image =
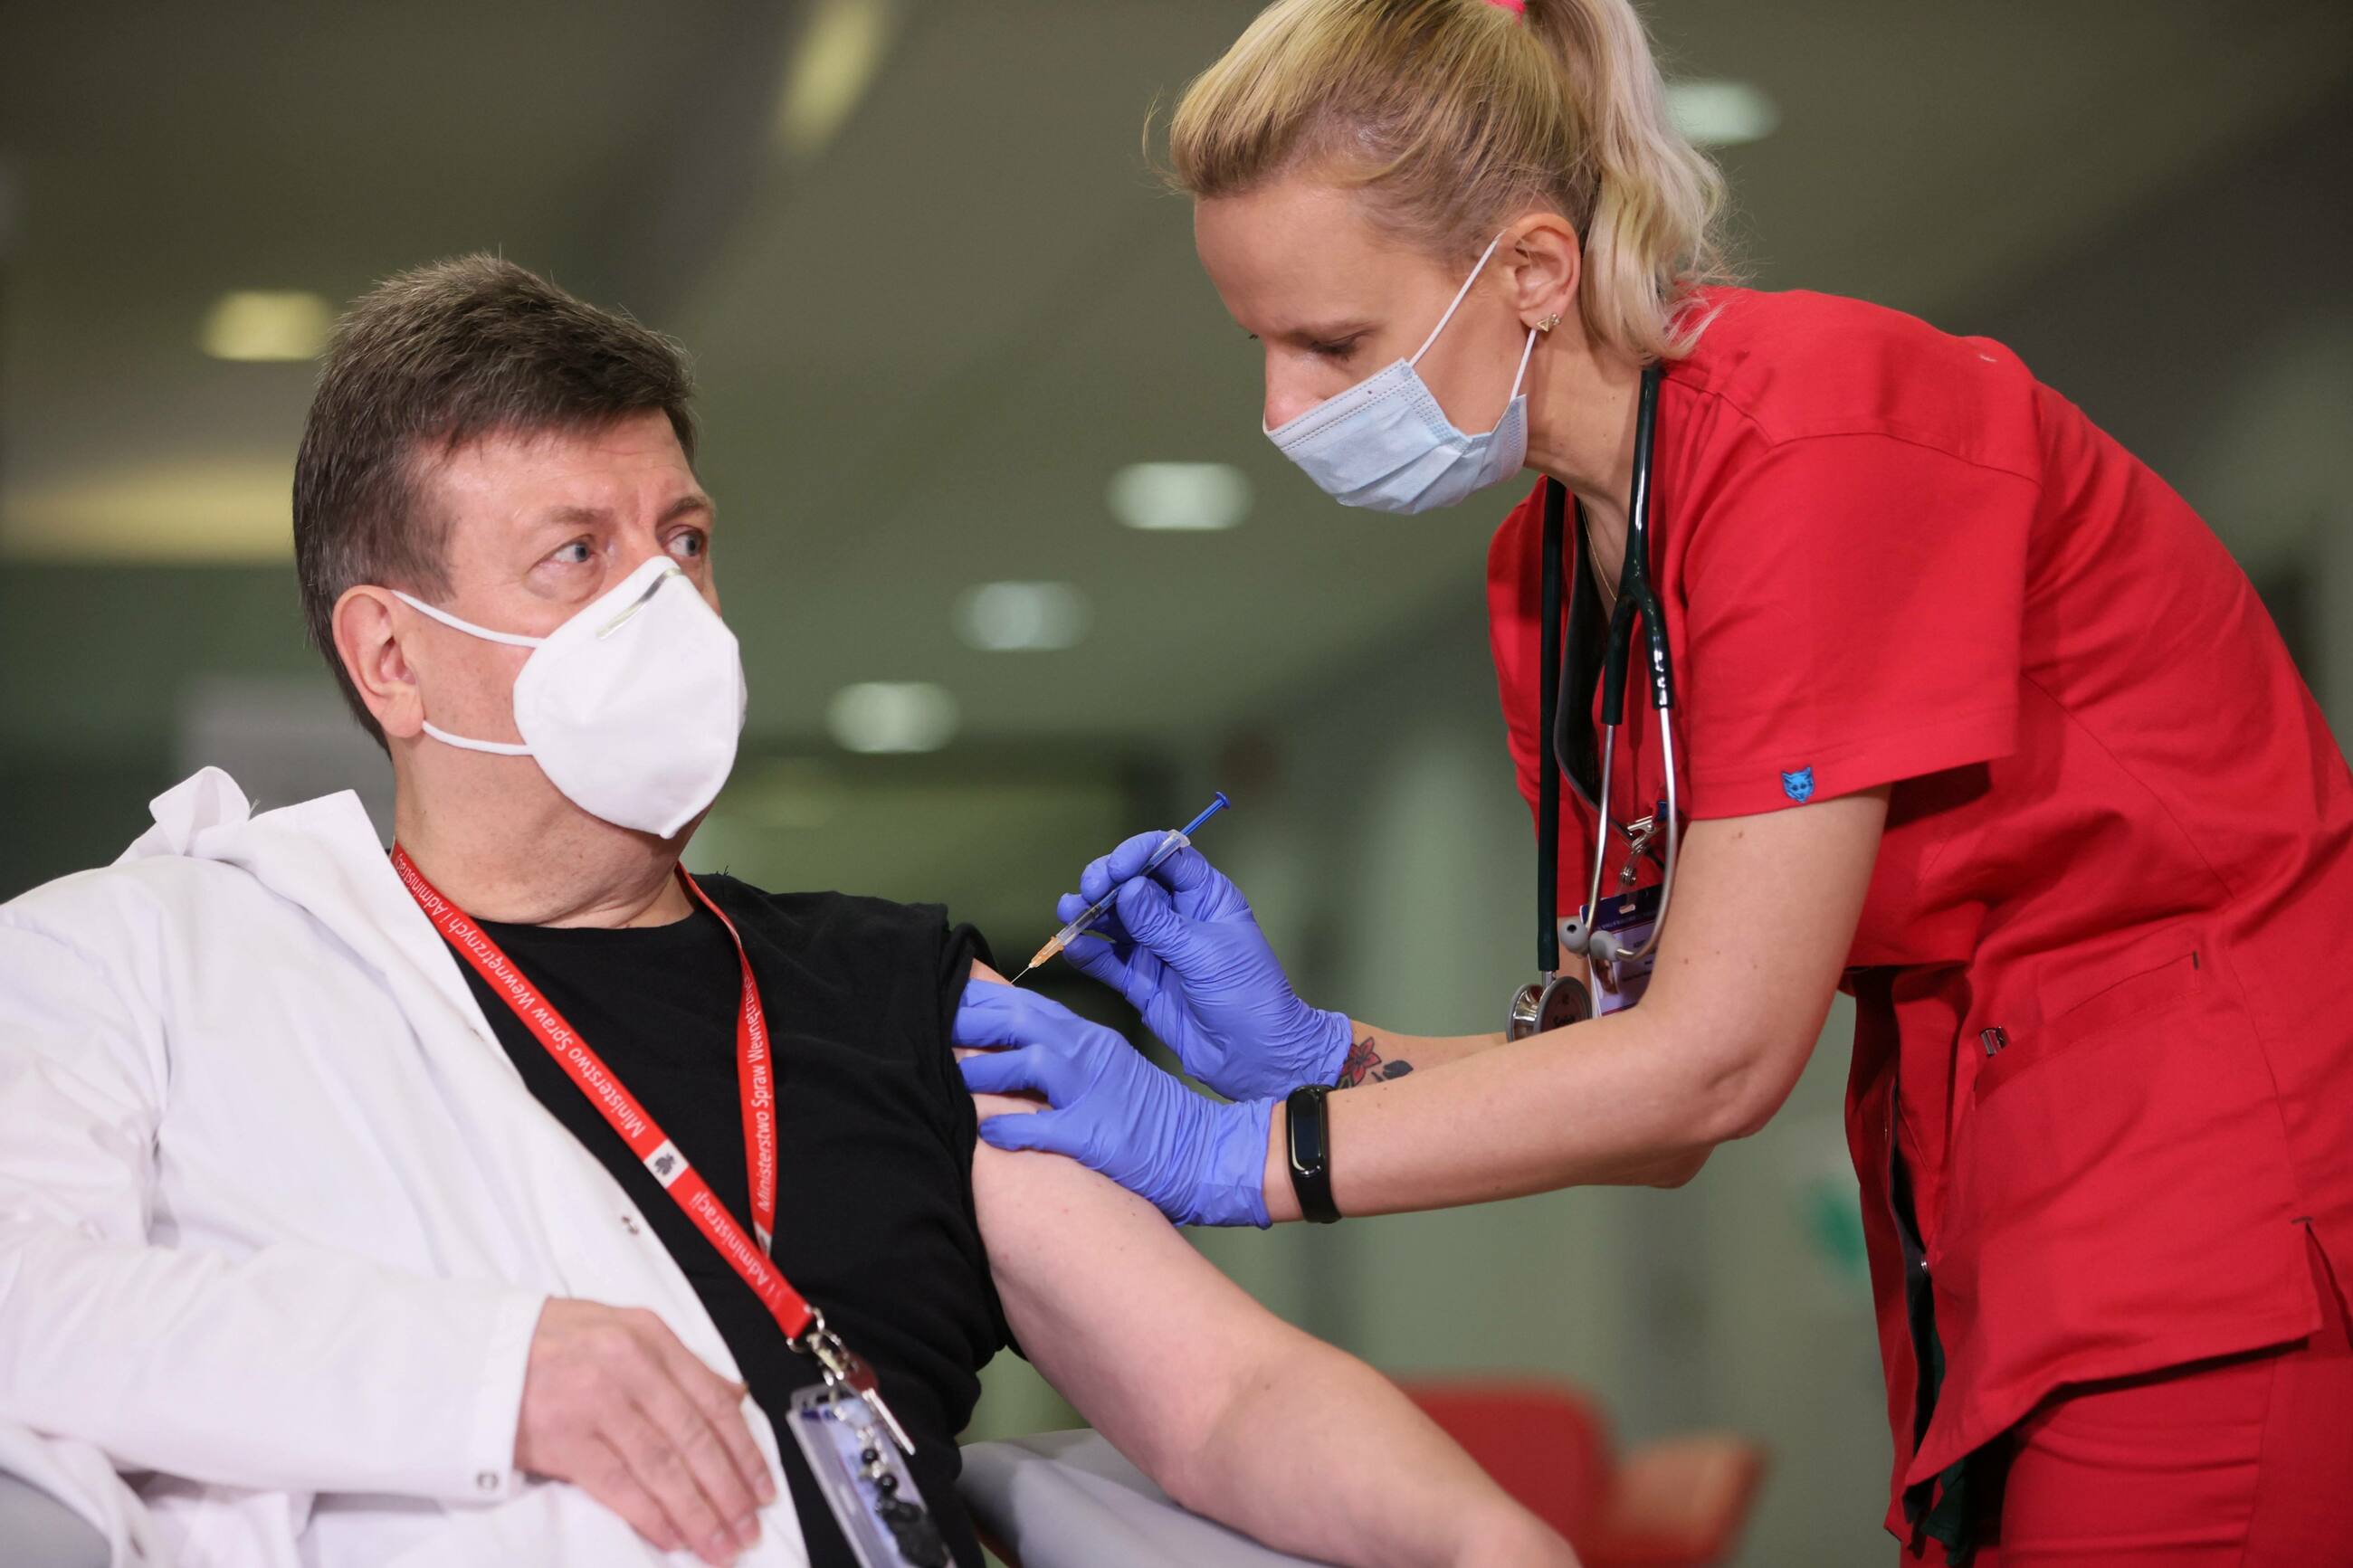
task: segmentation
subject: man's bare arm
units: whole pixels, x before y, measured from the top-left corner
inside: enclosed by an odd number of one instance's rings
[[[1219,1273],[1144,1201],[1060,1155],[1002,1152],[981,1144],[974,1166],[975,1197],[998,1291],[1014,1331],[1033,1363],[1110,1440],[1182,1504],[1280,1548],[1337,1562],[1367,1564],[1574,1564],[1567,1546],[1515,1505],[1392,1384],[1358,1361],[1282,1322]]]
[[[1574,1565],[1567,1545],[1509,1500],[1462,1450],[1373,1369],[1278,1320],[1211,1266],[1145,1201],[1060,1156],[1007,1152],[978,1144],[972,1171],[977,1213],[1000,1298],[1029,1359],[1102,1433],[1181,1503],[1282,1549],[1351,1564]],[[983,1115],[1035,1110],[1025,1102],[981,1096]]]

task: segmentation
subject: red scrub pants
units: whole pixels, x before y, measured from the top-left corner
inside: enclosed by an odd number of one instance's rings
[[[2000,1517],[1980,1522],[1971,1568],[2339,1568],[2353,1564],[2353,1361],[2345,1301],[2316,1243],[2309,1249],[2325,1320],[2318,1332],[2298,1343],[2113,1381],[2074,1386],[2052,1395],[2000,1441],[1987,1466]],[[1944,1562],[1940,1549],[1931,1541],[1924,1557],[1905,1553],[1905,1563]]]

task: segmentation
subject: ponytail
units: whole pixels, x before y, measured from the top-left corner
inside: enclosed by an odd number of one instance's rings
[[[1645,363],[1686,353],[1705,324],[1688,310],[1695,289],[1725,276],[1713,228],[1725,192],[1720,171],[1676,131],[1643,26],[1630,0],[1527,0],[1518,8],[1484,0],[1278,0],[1185,93],[1169,125],[1171,181],[1197,198],[1238,193],[1303,167],[1360,188],[1378,216],[1407,238],[1451,260],[1469,258],[1511,217],[1534,205],[1556,209],[1581,237],[1584,259],[1578,302],[1589,334]]]
[[[1586,110],[1592,195],[1588,214],[1581,226],[1585,272],[1579,300],[1589,329],[1606,342],[1637,349],[1643,359],[1676,357],[1696,338],[1698,325],[1678,318],[1691,289],[1723,276],[1725,268],[1712,230],[1725,193],[1721,172],[1675,127],[1643,25],[1629,0],[1525,0],[1525,26],[1549,49],[1568,85],[1568,98]]]

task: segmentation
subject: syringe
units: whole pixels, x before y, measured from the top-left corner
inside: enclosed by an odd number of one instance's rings
[[[1124,882],[1115,886],[1056,933],[1032,958],[1012,983],[1017,984],[1030,973],[1067,949],[1070,943],[1083,933],[1112,907]],[[1211,804],[1184,828],[1171,831],[1160,843],[1136,876],[1147,875],[1177,851],[1190,845],[1190,835],[1231,803],[1220,790]]]

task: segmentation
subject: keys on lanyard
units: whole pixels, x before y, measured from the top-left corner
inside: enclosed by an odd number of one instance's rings
[[[827,1388],[860,1398],[870,1408],[902,1452],[911,1456],[914,1450],[912,1439],[881,1396],[877,1377],[870,1366],[827,1327],[820,1312],[814,1326],[795,1346],[816,1358],[822,1371]]]

